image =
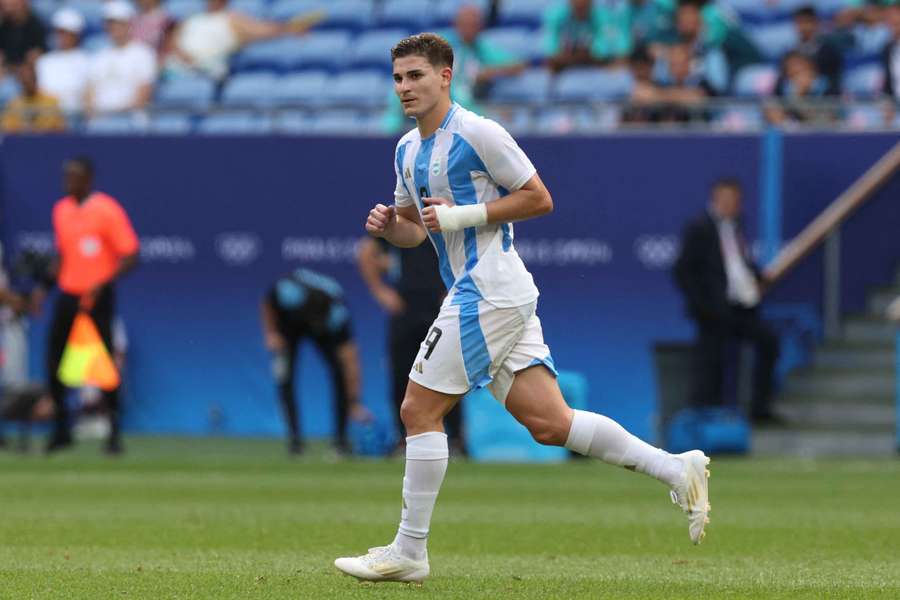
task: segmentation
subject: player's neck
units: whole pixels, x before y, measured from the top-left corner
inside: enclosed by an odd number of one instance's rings
[[[426,114],[417,119],[417,127],[422,139],[426,139],[435,133],[442,123],[452,107],[452,103],[449,96],[440,99],[433,109]]]

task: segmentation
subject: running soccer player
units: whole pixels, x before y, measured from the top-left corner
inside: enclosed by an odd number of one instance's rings
[[[426,545],[432,513],[447,466],[449,450],[441,419],[473,387],[488,387],[496,399],[542,444],[555,445],[654,477],[670,487],[672,498],[688,515],[690,540],[699,544],[708,520],[708,459],[699,449],[675,456],[647,444],[604,415],[568,408],[555,379],[556,371],[536,313],[537,288],[513,246],[513,223],[551,212],[554,201],[529,160],[503,127],[450,102],[453,51],[444,38],[426,32],[400,40],[392,49],[394,87],[406,115],[415,118],[418,126],[400,139],[395,154],[396,185],[394,206],[378,204],[368,214],[365,230],[400,247],[413,247],[429,239],[437,251],[440,271],[449,293],[413,364],[400,413],[408,434],[399,531],[390,545],[373,548],[363,556],[336,559],[336,568],[361,580],[421,582],[430,573]]]

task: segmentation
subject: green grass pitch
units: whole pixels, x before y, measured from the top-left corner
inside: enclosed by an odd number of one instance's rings
[[[332,559],[390,541],[399,519],[402,461],[330,461],[321,450],[304,459],[289,461],[276,441],[128,439],[128,454],[120,459],[104,458],[88,443],[61,457],[0,453],[0,599],[341,599],[520,598],[525,599],[668,598],[900,598],[900,460],[834,461],[713,459],[711,481],[712,523],[701,547],[690,545],[685,518],[669,500],[666,488],[646,477],[585,460],[563,465],[483,465],[452,460],[435,512],[430,543],[432,575],[423,586],[387,583],[363,585],[333,569]]]

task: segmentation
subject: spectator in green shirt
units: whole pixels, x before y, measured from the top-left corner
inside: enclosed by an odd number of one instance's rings
[[[676,0],[629,0],[628,8],[631,32],[636,46],[644,45],[648,47],[660,43],[673,43],[676,36],[674,25],[674,18],[676,7]]]
[[[557,72],[569,67],[578,66],[604,65],[621,61],[631,53],[632,45],[630,10],[627,4],[592,6],[591,0],[570,0],[550,6],[544,16],[543,29],[543,47],[549,69]]]
[[[479,100],[485,97],[490,86],[497,78],[518,74],[526,67],[522,59],[495,45],[481,35],[483,28],[483,17],[480,8],[474,5],[465,5],[458,11],[453,30],[445,33],[444,37],[452,46],[454,53],[454,90],[458,97]]]

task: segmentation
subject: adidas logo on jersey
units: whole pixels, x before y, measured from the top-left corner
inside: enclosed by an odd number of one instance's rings
[[[414,370],[420,374],[424,373],[423,372],[423,364],[421,361],[414,364],[413,369]]]

